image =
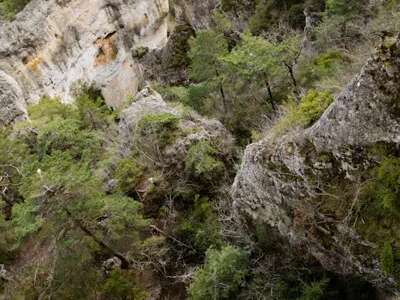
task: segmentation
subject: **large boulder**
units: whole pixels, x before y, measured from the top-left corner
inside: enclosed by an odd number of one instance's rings
[[[317,122],[311,128],[293,130],[280,138],[269,134],[261,141],[247,147],[242,164],[234,183],[232,190],[236,211],[253,222],[274,228],[295,247],[306,250],[327,270],[346,275],[359,275],[376,286],[397,293],[398,288],[393,278],[383,272],[379,257],[376,252],[377,245],[368,240],[357,231],[357,222],[365,222],[355,218],[361,189],[365,175],[374,167],[379,165],[379,159],[371,149],[380,144],[389,145],[394,148],[398,148],[400,141],[400,46],[400,40],[388,42],[369,60],[360,73],[343,91]],[[328,205],[334,205],[333,209],[321,209]]]

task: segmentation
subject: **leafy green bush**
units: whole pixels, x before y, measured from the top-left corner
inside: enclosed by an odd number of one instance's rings
[[[207,141],[201,141],[192,145],[189,149],[185,160],[186,170],[190,172],[194,177],[202,178],[206,180],[212,180],[219,177],[223,174],[225,167],[223,162],[217,158],[219,151],[211,145],[211,143]]]
[[[66,119],[64,120],[60,119],[47,123],[40,131],[37,137],[37,151],[40,158],[47,154],[50,154],[54,151],[68,151],[72,156],[77,158],[86,157],[95,157],[101,147],[101,141],[95,133],[90,131],[81,129],[81,121],[74,119]]]
[[[299,78],[301,78],[301,83],[306,86],[313,86],[317,82],[323,79],[328,78],[332,80],[339,72],[343,67],[345,63],[349,64],[350,62],[343,54],[342,52],[334,50],[329,50],[320,54],[315,57],[310,61],[309,60],[303,61],[299,67]]]
[[[12,223],[14,227],[15,232],[17,241],[19,243],[26,237],[31,234],[35,232],[42,226],[43,220],[39,213],[39,206],[33,201],[26,201],[23,203],[19,203],[13,206],[12,219]]]
[[[255,13],[250,19],[249,22],[249,29],[251,33],[257,35],[264,31],[268,29],[272,22],[271,21],[270,15],[271,9],[271,5],[270,1],[265,0],[261,0],[260,2],[259,0],[256,6]]]
[[[45,125],[49,122],[54,120],[65,119],[79,119],[78,112],[79,111],[75,110],[73,105],[63,104],[58,98],[53,98],[43,97],[38,104],[29,106],[28,111],[29,116],[33,123],[33,125],[40,127]]]
[[[178,129],[179,117],[173,114],[169,113],[161,113],[157,114],[149,114],[144,116],[139,122],[138,126],[140,135],[147,138],[152,137],[156,140],[161,148],[162,148],[169,144],[174,140],[176,131]]]
[[[136,186],[139,184],[143,174],[143,168],[137,164],[134,158],[125,158],[118,163],[115,173],[115,177],[118,181],[119,189],[123,192],[128,195],[132,194],[135,190]]]
[[[307,127],[311,125],[316,121],[317,121],[322,114],[334,100],[332,95],[328,92],[319,92],[315,90],[310,90],[301,100],[299,104],[296,104],[292,102],[288,102],[287,105],[288,113],[275,125],[274,129],[277,134],[284,132],[287,130],[296,126],[300,126]]]
[[[190,298],[194,300],[225,299],[233,299],[244,283],[245,278],[248,272],[248,255],[242,250],[231,246],[227,246],[219,250],[211,249],[207,251],[206,262],[204,266],[196,272],[192,283],[189,290]]]
[[[326,10],[328,15],[337,15],[341,16],[348,17],[351,15],[355,15],[360,13],[361,9],[367,5],[367,2],[363,0],[326,0]]]

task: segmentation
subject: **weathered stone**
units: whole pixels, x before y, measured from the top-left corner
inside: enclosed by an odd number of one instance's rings
[[[22,96],[22,92],[19,88],[18,84],[11,77],[4,73],[5,72],[0,71],[0,127],[7,125],[11,123],[17,119],[23,118],[25,114],[25,110],[24,103]]]
[[[342,274],[360,275],[375,285],[397,293],[398,289],[393,280],[385,275],[380,266],[378,257],[371,255],[375,246],[358,235],[349,223],[352,203],[342,203],[350,210],[343,216],[338,215],[328,216],[311,204],[325,192],[324,188],[331,187],[336,184],[338,188],[352,186],[357,187],[357,175],[364,173],[376,163],[367,153],[366,149],[382,142],[398,146],[400,142],[400,87],[398,83],[400,79],[400,40],[388,47],[383,47],[364,67],[361,72],[343,91],[317,122],[309,129],[292,131],[279,138],[268,136],[263,140],[247,147],[241,168],[237,175],[233,187],[234,206],[239,214],[248,216],[255,221],[267,224],[277,229],[292,245],[305,248],[328,270]],[[328,195],[324,197],[333,197],[328,201],[333,201],[335,195]],[[357,197],[356,187],[352,199]]]
[[[23,92],[23,96],[26,101],[37,101],[42,95],[57,96],[67,102],[72,100],[71,86],[78,80],[94,85],[102,90],[107,102],[113,106],[118,106],[130,95],[135,94],[142,79],[142,71],[131,55],[131,48],[142,46],[151,49],[161,48],[167,43],[169,5],[168,0],[131,0],[127,1],[117,0],[108,1],[104,0],[80,1],[32,0],[13,22],[0,24],[0,70],[13,78]]]

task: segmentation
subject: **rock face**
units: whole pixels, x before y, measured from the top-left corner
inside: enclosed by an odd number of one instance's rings
[[[98,0],[86,1],[72,0],[56,1],[32,0],[13,22],[2,24],[0,30],[0,69],[9,76],[13,77],[23,92],[25,100],[33,101],[45,94],[52,96],[58,96],[68,102],[71,98],[71,87],[79,80],[94,84],[101,89],[108,103],[117,107],[128,95],[135,94],[141,81],[140,65],[136,64],[131,55],[131,49],[142,46],[152,49],[163,47],[167,40],[169,7],[168,0],[131,0],[127,1],[117,0]]]
[[[234,205],[238,213],[256,222],[276,228],[294,246],[306,249],[327,269],[342,274],[360,275],[379,287],[398,293],[393,280],[384,275],[379,264],[379,257],[368,255],[376,246],[357,234],[352,222],[353,210],[358,199],[360,175],[378,163],[377,159],[366,150],[380,143],[388,144],[398,147],[400,140],[400,105],[398,101],[400,94],[400,41],[397,40],[382,48],[364,67],[360,74],[349,84],[317,122],[309,129],[299,129],[278,138],[268,136],[260,142],[250,145],[246,150],[241,168],[233,186]],[[324,200],[339,201],[338,207],[345,210],[344,214],[326,214],[320,208]],[[345,190],[351,188],[346,197]]]
[[[143,82],[143,67],[132,54],[138,49],[156,50],[161,49],[167,44],[169,34],[179,22],[189,23],[193,28],[200,29],[208,25],[210,20],[210,12],[216,5],[218,1],[210,0],[201,2],[157,0],[93,0],[89,1],[73,0],[32,0],[12,23],[0,23],[0,65],[1,99],[8,99],[7,107],[16,106],[14,99],[4,95],[17,94],[21,101],[18,106],[26,101],[37,101],[42,95],[57,96],[64,101],[71,101],[75,83],[79,81],[93,84],[101,90],[107,102],[111,105],[117,107],[129,96],[135,95]],[[13,120],[12,114],[8,109],[7,117],[1,112],[1,119]]]
[[[175,188],[179,185],[179,181],[183,182],[190,179],[190,173],[186,168],[185,162],[190,148],[200,142],[211,143],[218,153],[214,153],[221,162],[228,163],[232,157],[234,146],[234,141],[228,130],[218,121],[203,118],[194,112],[180,106],[172,107],[166,103],[158,93],[149,88],[144,88],[137,96],[133,103],[121,113],[119,126],[122,156],[128,156],[136,152],[138,161],[150,163],[153,169],[159,169],[166,173],[158,187],[158,191],[156,195],[149,190],[154,183],[156,179],[152,178],[154,174],[148,174],[140,186],[141,197],[145,203],[145,210],[151,203],[152,199],[165,199],[165,195],[170,188]],[[157,116],[166,117],[174,120],[172,126],[169,122],[161,123],[145,123],[145,128],[142,122],[146,116],[157,120]]]
[[[4,73],[5,72],[0,71],[0,127],[9,124],[16,119],[24,117],[25,113],[24,104],[22,96],[22,92],[18,85],[13,78]]]

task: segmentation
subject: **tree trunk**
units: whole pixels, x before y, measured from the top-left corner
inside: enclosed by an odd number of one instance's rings
[[[227,102],[225,92],[223,88],[223,86],[221,82],[219,82],[219,89],[221,97],[223,102],[223,106],[224,116],[225,117],[227,113]],[[219,73],[217,69],[214,71],[216,72],[216,76],[219,77]]]
[[[275,102],[272,92],[271,86],[270,85],[268,79],[267,80],[265,76],[265,80],[264,78],[265,83],[268,93],[271,105],[274,111],[276,111],[277,108]]]
[[[72,214],[68,209],[64,208],[64,209],[69,217],[73,220],[74,224],[84,233],[89,236],[101,247],[112,254],[114,256],[120,259],[121,261],[121,268],[124,269],[128,269],[130,265],[130,263],[128,259],[108,245],[103,241],[96,237],[94,233],[92,233],[89,229],[84,226],[80,220],[76,219],[72,216]]]
[[[296,94],[297,100],[298,100],[300,94],[298,90],[298,86],[296,78],[294,73],[294,69],[293,65],[291,65],[287,63],[285,63],[285,65],[287,68],[290,78],[291,79],[294,90],[295,96]]]

